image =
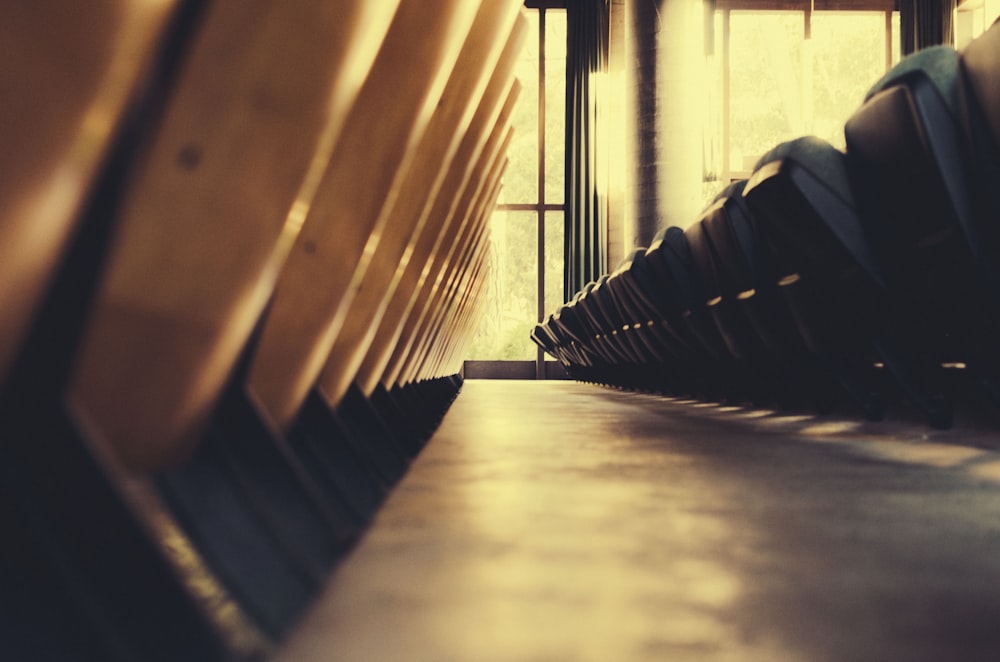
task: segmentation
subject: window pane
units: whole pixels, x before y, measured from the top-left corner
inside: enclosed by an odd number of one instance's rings
[[[882,76],[885,70],[885,15],[881,12],[840,13],[836,12],[814,12],[812,19],[812,60],[811,73],[813,94],[809,102],[812,106],[812,126],[806,130],[840,147],[844,147],[843,126],[852,113],[860,106],[868,89]]]
[[[485,311],[477,333],[471,345],[467,358],[475,360],[533,360],[536,356],[536,347],[528,335],[537,318],[537,212],[496,211],[492,218],[492,241],[490,249]]]
[[[546,315],[555,311],[558,306],[564,303],[564,212],[560,211],[550,211],[545,213],[545,240],[544,253],[545,275],[545,293],[544,310]]]
[[[545,202],[549,204],[562,204],[564,197],[565,143],[566,49],[567,40],[566,29],[566,10],[547,10],[545,14],[546,27],[545,42],[545,185],[544,189]]]
[[[516,69],[516,75],[523,86],[512,119],[514,133],[508,153],[510,163],[505,175],[500,203],[533,203],[537,201],[538,191],[538,88],[539,76],[538,36],[539,24],[537,10],[525,13],[529,21],[530,31]]]
[[[741,173],[751,170],[757,158],[778,143],[804,134],[802,45],[804,34],[804,14],[800,11],[780,11],[766,12],[732,11],[730,17],[730,108],[729,169]]]

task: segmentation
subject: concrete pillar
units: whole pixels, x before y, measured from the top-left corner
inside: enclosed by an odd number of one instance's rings
[[[629,104],[627,110],[628,149],[626,154],[630,174],[628,202],[626,208],[632,244],[636,246],[648,245],[659,226],[659,212],[660,172],[658,116],[660,105],[658,90],[658,48],[661,23],[659,5],[664,0],[626,0],[628,19],[625,27],[629,68],[626,74],[626,84]]]
[[[696,220],[701,205],[702,155],[702,99],[700,80],[704,65],[702,6],[700,0],[625,0],[627,9],[626,36],[629,68],[626,73],[628,97],[628,161],[631,178],[626,223],[632,230],[632,241],[635,246],[647,246],[660,228],[672,225],[686,227]]]

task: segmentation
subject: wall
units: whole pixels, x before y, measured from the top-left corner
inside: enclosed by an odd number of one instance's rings
[[[703,51],[702,4],[697,0],[622,0],[625,7],[626,92],[628,105],[626,111],[627,144],[625,157],[629,174],[625,210],[626,241],[635,246],[647,246],[660,228],[670,225],[687,226],[696,219],[701,207],[701,143],[702,131],[700,103],[703,98],[699,87],[704,61]]]

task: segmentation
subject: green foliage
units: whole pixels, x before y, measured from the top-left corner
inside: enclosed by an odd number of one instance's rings
[[[494,214],[491,225],[492,234],[487,281],[487,306],[477,333],[470,347],[467,359],[532,359],[535,355],[534,346],[528,335],[537,317],[537,229],[534,212],[509,212],[499,211]]]

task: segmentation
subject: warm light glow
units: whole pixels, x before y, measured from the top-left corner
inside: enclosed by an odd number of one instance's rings
[[[800,76],[802,108],[802,127],[803,133],[814,133],[813,125],[815,101],[813,91],[815,87],[814,82],[814,58],[815,49],[812,37],[803,39],[802,46],[801,74]]]
[[[775,410],[765,409],[756,409],[752,410],[744,412],[736,415],[740,418],[753,419],[766,417],[776,414]]]
[[[604,146],[607,160],[605,172],[609,202],[617,203],[623,209],[629,185],[628,155],[626,150],[627,140],[626,126],[628,94],[625,93],[626,88],[625,70],[617,60],[613,59],[609,62],[610,71],[598,73],[600,88],[608,91],[608,96],[602,100],[607,117],[605,121],[599,123],[598,128],[603,134],[599,136],[598,147]],[[627,224],[621,221],[618,228],[619,234],[617,240],[623,246],[628,246],[630,241]],[[610,210],[615,213],[613,206]],[[608,141],[603,142],[601,137]]]
[[[778,281],[778,285],[782,287],[791,285],[800,281],[802,279],[798,273],[793,273],[783,277]]]
[[[749,289],[738,294],[737,297],[740,300],[747,300],[753,297],[756,293],[756,289]]]
[[[660,133],[667,138],[658,145],[658,157],[662,164],[658,204],[665,224],[685,228],[697,219],[703,204],[701,197],[702,172],[702,135],[706,118],[703,68],[704,60],[703,4],[697,0],[673,0],[661,4],[660,17],[665,26],[670,26],[670,38],[662,40],[657,53],[657,74],[658,96],[663,99],[663,111],[657,119]]]
[[[812,415],[779,415],[762,421],[761,422],[770,426],[777,426],[816,420],[816,416]]]
[[[832,421],[806,426],[799,431],[806,435],[814,435],[821,436],[842,434],[852,432],[861,427],[861,422],[837,421]]]
[[[865,447],[870,453],[880,458],[904,463],[943,468],[955,467],[986,456],[993,455],[990,451],[980,449],[935,442],[915,442],[909,443],[893,440],[888,440],[869,443]]]
[[[996,482],[1000,482],[1000,461],[995,460],[993,461],[973,464],[969,468],[969,472],[973,477],[992,481]]]

